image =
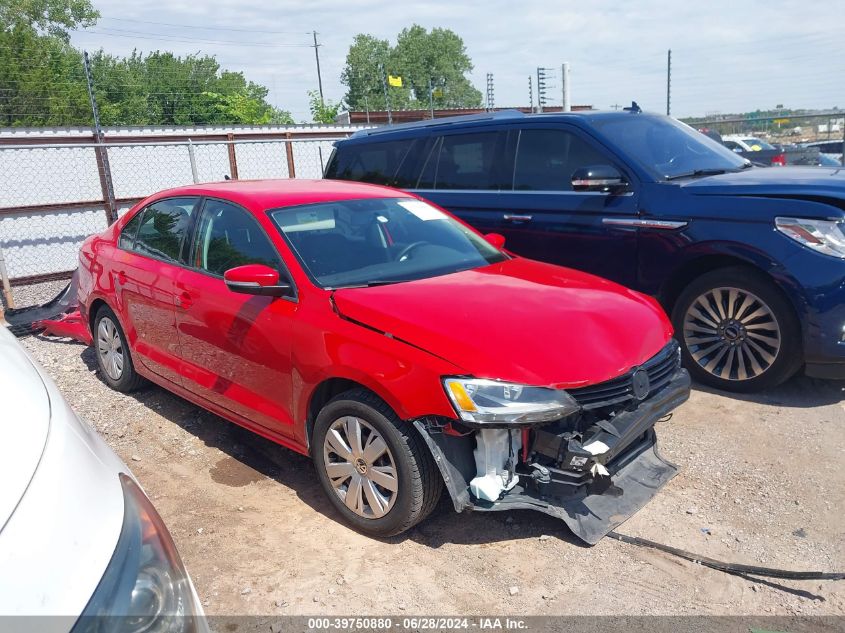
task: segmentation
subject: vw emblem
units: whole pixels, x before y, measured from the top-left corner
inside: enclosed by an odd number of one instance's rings
[[[650,389],[650,380],[647,371],[643,369],[639,369],[632,375],[632,388],[634,397],[638,400],[643,400],[648,396]]]

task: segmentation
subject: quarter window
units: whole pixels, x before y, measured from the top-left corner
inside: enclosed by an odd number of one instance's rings
[[[144,210],[134,245],[134,251],[161,259],[176,261],[180,261],[182,249],[189,231],[192,212],[196,202],[196,198],[173,198],[159,201],[151,205]]]
[[[133,248],[134,243],[143,212],[139,212],[125,225],[120,234],[118,241],[118,247],[122,249],[129,250]]]
[[[561,191],[572,190],[571,180],[573,172],[577,169],[597,164],[608,163],[607,159],[584,140],[572,133],[562,130],[547,130],[532,129],[520,131],[514,173],[514,190]]]
[[[278,270],[282,267],[281,261],[275,249],[255,219],[246,211],[232,204],[217,200],[207,200],[200,217],[192,260],[193,265],[213,274],[222,276],[227,269],[248,264],[263,264]]]

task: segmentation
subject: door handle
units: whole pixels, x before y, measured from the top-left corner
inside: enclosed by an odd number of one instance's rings
[[[126,283],[127,281],[127,276],[125,272],[121,270],[116,273],[115,274],[115,279],[118,285],[122,285]]]
[[[509,214],[503,214],[503,220],[507,222],[516,223],[525,223],[529,222],[533,219],[533,215]]]
[[[185,309],[189,308],[193,305],[193,300],[191,296],[187,291],[183,291],[177,296],[176,301],[179,306]]]

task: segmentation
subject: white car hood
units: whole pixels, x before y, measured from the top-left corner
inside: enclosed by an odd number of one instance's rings
[[[5,327],[0,326],[0,400],[4,409],[0,417],[0,504],[3,522],[0,526],[0,616],[68,616],[38,619],[38,633],[66,633],[89,601],[113,555],[123,524],[124,503],[119,473],[129,473],[127,468],[91,427],[79,420],[53,383],[17,343]]]
[[[0,337],[0,402],[3,409],[0,419],[0,501],[0,532],[10,518],[30,483],[43,453],[48,435],[50,422],[50,402],[45,385],[29,358],[15,340],[4,331]]]

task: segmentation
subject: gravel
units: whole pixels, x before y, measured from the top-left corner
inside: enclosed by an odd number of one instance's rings
[[[132,468],[169,527],[209,614],[261,614],[274,605],[285,605],[285,614],[364,615],[392,614],[400,602],[409,614],[511,614],[515,615],[650,614],[845,615],[845,582],[760,581],[718,572],[651,550],[605,539],[592,548],[583,546],[559,521],[532,511],[455,514],[446,498],[430,518],[404,535],[377,541],[346,528],[323,495],[309,460],[225,421],[155,386],[127,396],[108,389],[96,374],[93,352],[80,344],[29,337],[21,342],[52,376],[80,416],[87,420]],[[660,450],[681,472],[643,509],[618,530],[721,560],[799,570],[842,571],[845,567],[842,510],[845,505],[845,414],[843,384],[798,378],[768,393],[735,397],[697,389],[670,421],[657,424]]]

